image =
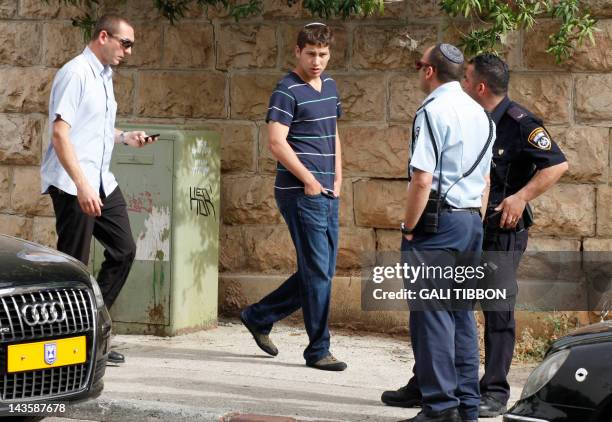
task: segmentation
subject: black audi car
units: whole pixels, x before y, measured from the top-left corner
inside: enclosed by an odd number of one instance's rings
[[[555,342],[548,351],[544,360],[530,375],[525,385],[520,400],[504,415],[503,422],[612,422],[612,321],[607,321],[581,328]]]
[[[71,257],[40,245],[12,237],[0,235],[0,415],[15,414],[16,404],[62,402],[85,399],[99,395],[103,388],[103,379],[110,342],[111,321],[97,283],[83,264]]]

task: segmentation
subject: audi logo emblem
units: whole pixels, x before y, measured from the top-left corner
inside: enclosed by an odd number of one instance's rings
[[[63,304],[56,301],[51,301],[47,302],[44,302],[24,305],[21,309],[21,313],[27,325],[32,326],[55,323],[56,322],[63,322],[66,318],[66,312]]]

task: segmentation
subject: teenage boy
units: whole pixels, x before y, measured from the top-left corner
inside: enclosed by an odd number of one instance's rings
[[[280,286],[257,303],[249,306],[241,312],[241,320],[253,336],[258,346],[268,354],[275,356],[279,352],[269,337],[273,324],[301,308],[309,341],[304,353],[307,366],[323,370],[342,371],[348,366],[334,357],[329,351],[330,339],[328,324],[331,284],[335,269],[338,244],[338,209],[342,178],[340,142],[336,123],[341,114],[340,102],[335,81],[324,72],[330,57],[330,49],[333,39],[331,28],[322,23],[312,23],[305,26],[298,35],[295,53],[297,64],[277,85],[271,97],[266,120],[268,125],[269,149],[278,161],[275,185],[275,196],[278,207],[289,229],[297,254],[297,271]]]

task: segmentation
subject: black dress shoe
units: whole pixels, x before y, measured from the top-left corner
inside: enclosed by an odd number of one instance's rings
[[[505,404],[493,397],[489,395],[485,395],[481,397],[481,401],[479,407],[479,417],[486,418],[493,418],[506,413],[507,409]]]
[[[269,337],[269,335],[258,332],[256,327],[250,324],[247,320],[244,315],[244,310],[240,314],[240,319],[243,324],[249,331],[253,337],[257,345],[265,352],[270,355],[275,356],[279,353],[277,348]]]
[[[411,388],[408,383],[407,385],[402,387],[397,390],[392,390],[384,391],[381,396],[381,401],[387,405],[391,406],[409,408],[416,407],[420,407],[422,403],[422,397],[420,391],[414,388]]]
[[[125,359],[124,355],[120,353],[113,350],[111,350],[108,355],[107,360],[108,362],[113,363],[124,363]]]
[[[422,411],[416,416],[412,418],[401,421],[399,422],[462,422],[460,415],[457,408],[452,408],[438,413],[435,415],[427,415]]]

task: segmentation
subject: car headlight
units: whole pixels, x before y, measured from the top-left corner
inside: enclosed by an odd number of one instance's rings
[[[95,297],[97,308],[101,308],[105,305],[102,293],[98,284],[96,280],[93,276],[90,275],[90,279],[93,292]]]
[[[570,353],[569,348],[555,353],[546,358],[529,376],[521,394],[521,400],[535,394],[552,379],[567,359]]]

